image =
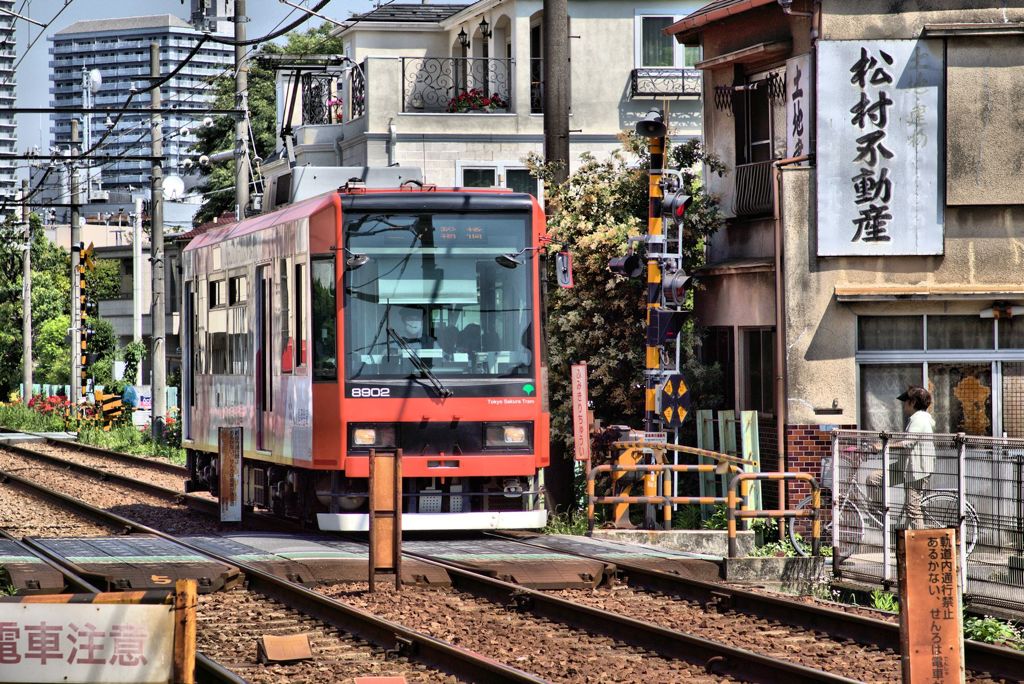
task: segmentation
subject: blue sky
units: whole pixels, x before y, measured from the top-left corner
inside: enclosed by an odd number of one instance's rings
[[[171,13],[188,20],[190,12],[190,0],[132,0],[128,2],[111,2],[107,0],[73,0],[34,45],[17,69],[17,105],[24,107],[49,107],[48,36],[80,20]],[[291,12],[288,22],[298,18],[300,12],[277,0],[247,0],[247,12],[251,18],[247,32],[250,38],[266,34]],[[34,145],[40,145],[40,129],[43,137],[42,149],[48,149],[48,116],[23,114],[18,116],[18,150],[23,151]],[[49,22],[65,4],[65,0],[24,0],[15,3],[14,10],[43,23]],[[372,9],[372,0],[333,0],[320,12],[338,20],[347,18],[352,12]],[[23,55],[30,40],[38,35],[41,29],[24,21],[17,20],[17,56]],[[318,25],[322,20],[312,17],[303,28]],[[313,5],[312,1],[306,0],[304,4]],[[292,0],[298,5],[304,0]]]

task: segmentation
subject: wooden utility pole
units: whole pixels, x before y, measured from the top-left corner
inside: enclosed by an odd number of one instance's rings
[[[81,233],[79,203],[80,203],[78,169],[74,162],[69,162],[68,167],[69,179],[71,224],[70,228],[71,254],[71,305],[71,336],[72,352],[71,356],[70,401],[73,407],[81,401],[81,363],[82,355],[81,340],[82,326],[80,288]],[[71,130],[71,147],[70,156],[74,158],[80,154],[79,145],[79,121],[73,117],[70,122]]]
[[[166,321],[165,302],[163,214],[162,125],[160,87],[151,88],[151,136],[152,158],[151,215],[152,307],[151,311],[152,331],[151,339],[152,391],[152,406],[151,419],[153,439],[162,444],[166,411],[166,364],[165,331]],[[150,76],[154,79],[160,78],[160,45],[154,41],[150,46]]]
[[[543,0],[543,78],[544,140],[545,162],[558,164],[554,176],[554,183],[560,184],[567,181],[570,151],[569,140],[569,114],[571,103],[570,78],[570,64],[568,12],[568,0]]]
[[[246,208],[249,203],[249,160],[248,149],[249,145],[248,126],[248,67],[246,59],[246,48],[243,44],[246,39],[246,24],[249,20],[246,14],[246,0],[235,0],[234,33],[236,43],[235,50],[235,90],[236,94],[235,103],[236,108],[247,113],[236,119],[236,149],[235,153],[236,171],[236,220],[243,220],[246,215]]]
[[[32,282],[31,259],[32,233],[28,206],[29,182],[26,178],[21,182],[22,220],[25,231],[25,244],[23,258],[23,288],[22,292],[23,306],[23,380],[22,402],[26,404],[32,396],[33,384],[32,329],[32,309],[31,300]]]

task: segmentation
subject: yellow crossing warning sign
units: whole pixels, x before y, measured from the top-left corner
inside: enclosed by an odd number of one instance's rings
[[[679,427],[687,416],[690,406],[690,396],[684,376],[680,374],[675,374],[668,377],[662,388],[660,396],[662,414],[667,427]]]

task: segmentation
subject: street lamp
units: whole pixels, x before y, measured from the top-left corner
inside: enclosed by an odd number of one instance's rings
[[[460,31],[457,36],[459,42],[463,49],[468,49],[470,45],[469,37],[465,30],[464,26]]]
[[[483,17],[479,25],[480,32],[483,39],[487,40],[491,38],[493,34],[487,21],[485,17]]]

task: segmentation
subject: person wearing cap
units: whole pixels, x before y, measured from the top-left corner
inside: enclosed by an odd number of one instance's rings
[[[890,442],[890,447],[892,476],[890,484],[904,484],[906,492],[904,514],[911,529],[922,529],[924,525],[922,506],[922,495],[935,465],[935,450],[933,442],[927,439],[907,439]],[[933,400],[927,389],[919,386],[911,386],[897,398],[902,404],[904,418],[907,422],[905,433],[934,434],[935,422],[928,410]],[[880,506],[883,471],[879,468],[868,475],[866,484],[874,502]]]

